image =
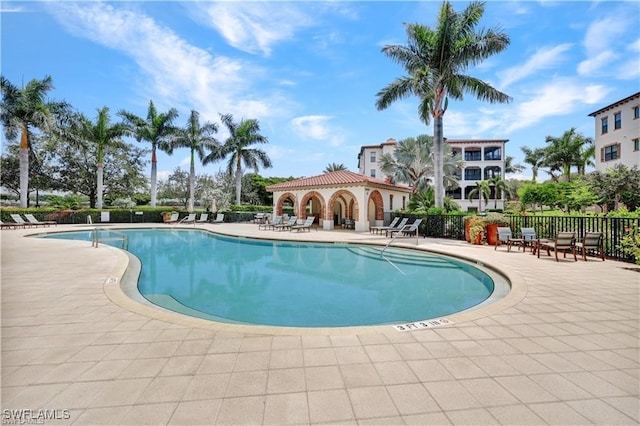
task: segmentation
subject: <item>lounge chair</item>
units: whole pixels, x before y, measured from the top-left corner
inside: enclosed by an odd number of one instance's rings
[[[389,231],[391,237],[393,237],[394,232],[395,233],[401,233],[405,236],[409,236],[416,235],[416,237],[419,230],[419,226],[423,220],[424,219],[417,219],[411,224],[405,224],[402,228],[398,229],[394,229]]]
[[[194,213],[190,213],[180,221],[180,223],[187,224],[195,224],[196,220],[196,214]]]
[[[299,232],[302,230],[306,230],[310,231],[315,219],[315,216],[311,216],[307,217],[304,223],[299,225],[294,225],[290,227],[290,231],[296,230]]]
[[[36,227],[40,225],[38,225],[27,222],[18,214],[10,214],[10,216],[15,223],[22,226],[27,227],[27,226],[31,227],[35,226]]]
[[[292,228],[291,227],[296,225],[297,221],[297,216],[291,216],[287,222],[286,223],[282,223],[278,225],[273,225],[272,228],[274,230],[279,230],[277,231],[284,230]]]
[[[179,219],[179,213],[172,213],[169,219],[168,219],[163,223],[170,224],[174,223],[172,224],[178,223]]]
[[[391,233],[399,231],[406,225],[409,219],[404,217],[396,227],[390,227],[387,229],[385,229],[385,236],[389,236],[390,231]]]
[[[351,219],[347,218],[344,218],[343,221],[342,228],[350,229],[354,229],[355,227],[355,221]]]
[[[10,228],[16,229],[19,227],[25,228],[27,226],[22,224],[16,223],[7,223],[0,221],[0,228],[3,229],[7,228],[8,229],[12,229]]]
[[[264,229],[266,230],[274,226],[282,224],[282,216],[277,216],[270,222],[268,221],[264,223],[259,224],[258,229]]]
[[[197,220],[195,221],[198,223],[204,223],[208,222],[208,215],[207,213],[203,213],[199,216],[201,217]]]
[[[539,241],[536,249],[539,258],[541,250],[546,248],[547,255],[550,256],[550,250],[553,249],[555,253],[555,257],[556,261],[559,261],[557,252],[562,251],[566,259],[566,252],[571,252],[574,256],[574,261],[577,261],[576,250],[576,239],[575,232],[558,232],[554,240]]]
[[[587,261],[587,252],[589,251],[593,252],[598,255],[605,262],[605,255],[603,245],[603,232],[595,232],[587,231],[584,236],[581,242],[577,242],[576,245],[577,250],[581,252],[584,261]]]
[[[57,226],[57,222],[55,221],[40,221],[32,214],[26,214],[24,215],[28,222],[35,225],[41,225],[49,227],[52,224]]]
[[[378,226],[370,227],[370,233],[381,233],[382,231],[386,231],[387,229],[394,228],[400,219],[399,215],[392,220],[392,221],[389,225],[385,226]]]
[[[537,243],[537,235],[535,229],[533,228],[522,227],[520,230],[521,236],[522,241],[523,239],[523,252],[527,246],[531,246],[532,251]]]
[[[507,247],[508,253],[511,249],[511,246],[515,244],[518,245],[518,250],[520,250],[520,247],[523,247],[523,253],[524,251],[524,239],[520,238],[513,238],[511,228],[509,227],[497,227],[497,234],[496,243],[494,248],[494,252],[500,244],[504,243]]]
[[[224,214],[218,213],[216,216],[215,220],[211,223],[223,223],[224,221]]]

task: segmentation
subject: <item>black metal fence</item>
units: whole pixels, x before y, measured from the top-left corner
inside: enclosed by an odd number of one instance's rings
[[[633,257],[627,255],[620,250],[619,246],[622,238],[634,225],[640,227],[640,218],[595,217],[591,216],[529,216],[525,215],[513,216],[507,215],[514,237],[518,238],[522,227],[530,227],[536,229],[536,235],[540,238],[554,238],[559,231],[570,231],[575,232],[579,240],[586,231],[603,232],[603,241],[605,253],[608,258],[628,262],[634,262]],[[413,215],[405,214],[401,217],[423,218],[423,223],[420,228],[421,234],[435,238],[445,238],[459,240],[465,240],[465,217],[458,215]]]

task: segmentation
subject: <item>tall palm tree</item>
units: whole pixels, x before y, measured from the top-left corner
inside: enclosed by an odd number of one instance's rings
[[[469,199],[470,203],[477,194],[479,201],[479,207],[478,212],[482,212],[482,199],[484,198],[485,202],[485,206],[487,204],[490,196],[491,188],[489,182],[486,180],[476,182],[476,187],[472,189],[469,193]]]
[[[173,122],[178,116],[178,112],[174,107],[165,113],[158,113],[152,101],[150,100],[146,119],[143,119],[130,112],[122,110],[118,113],[129,127],[129,131],[133,134],[138,142],[145,141],[151,143],[151,175],[150,179],[151,191],[151,207],[156,207],[157,189],[157,158],[156,153],[157,149],[170,153],[173,138],[177,131],[177,127],[173,126]]]
[[[524,162],[531,166],[532,172],[532,182],[535,183],[538,175],[539,169],[545,165],[546,156],[546,152],[544,148],[538,148],[532,149],[526,146],[520,148],[525,155]]]
[[[344,164],[340,163],[341,164],[333,163],[329,163],[325,168],[322,173],[328,173],[336,171],[340,171],[347,170],[347,168]]]
[[[510,43],[509,37],[499,29],[475,30],[484,12],[484,3],[475,1],[470,3],[461,13],[456,13],[451,3],[444,1],[441,7],[437,24],[434,29],[418,24],[406,24],[408,45],[386,45],[381,52],[405,68],[407,75],[397,79],[377,93],[376,106],[378,110],[386,109],[395,101],[413,95],[420,99],[419,108],[420,119],[428,126],[432,116],[434,120],[435,159],[434,163],[435,197],[436,207],[442,207],[444,202],[443,129],[443,117],[448,105],[448,97],[461,101],[466,92],[483,101],[507,103],[511,98],[485,82],[474,77],[464,74],[470,66],[477,65],[487,58],[504,50]]]
[[[192,110],[186,127],[180,130],[177,134],[173,144],[173,148],[190,148],[190,154],[189,197],[188,208],[188,212],[193,212],[194,208],[195,190],[195,154],[197,154],[200,161],[203,162],[207,155],[205,150],[211,151],[215,155],[218,153],[220,146],[219,142],[212,135],[218,131],[218,126],[214,123],[207,122],[200,126],[199,115],[198,111]]]
[[[571,166],[575,166],[579,168],[584,165],[582,155],[584,145],[593,144],[592,140],[577,132],[574,127],[563,133],[561,137],[546,136],[546,141],[548,145],[546,149],[547,156],[546,163],[553,170],[560,170],[565,180],[570,181]]]
[[[95,144],[97,148],[97,185],[96,208],[101,209],[103,205],[104,181],[103,182],[104,170],[104,152],[106,147],[112,146],[116,147],[124,145],[120,138],[126,134],[128,130],[127,126],[122,123],[111,124],[109,114],[109,108],[105,106],[101,109],[96,110],[98,113],[94,122],[82,114],[77,114],[76,121],[72,124],[70,134],[76,138],[75,143],[81,145],[88,143]]]
[[[510,188],[507,182],[500,176],[496,176],[487,180],[489,184],[493,189],[494,201],[494,208],[497,209],[497,201],[500,195],[501,198],[502,193],[511,196]]]
[[[392,181],[405,183],[411,186],[414,194],[425,190],[431,186],[431,180],[434,174],[434,163],[433,159],[434,143],[433,137],[425,135],[420,135],[416,138],[408,138],[399,142],[392,154],[383,154],[380,159],[381,169],[386,175],[390,176]],[[444,180],[446,187],[457,187],[456,171],[462,170],[463,162],[459,155],[454,155],[450,146],[444,145]]]
[[[235,174],[236,190],[236,199],[235,201],[238,206],[241,202],[241,196],[243,169],[243,165],[247,168],[259,171],[259,166],[270,168],[272,165],[271,161],[267,154],[263,150],[256,148],[251,148],[252,145],[268,143],[268,138],[260,134],[260,129],[258,121],[254,119],[242,119],[239,123],[234,122],[232,114],[221,114],[221,121],[227,128],[229,135],[218,152],[215,152],[209,155],[204,159],[203,164],[207,164],[211,162],[216,161],[229,155],[227,170],[228,174]]]
[[[7,139],[11,141],[16,140],[19,133],[21,134],[19,156],[20,182],[20,207],[28,207],[30,140],[35,129],[45,132],[51,132],[57,130],[56,115],[65,113],[69,108],[68,104],[61,102],[50,102],[45,99],[47,93],[54,88],[51,76],[46,76],[42,80],[32,79],[22,89],[13,84],[3,76],[0,76],[0,89],[2,93],[2,102],[0,106],[0,117]]]
[[[505,174],[509,174],[518,173],[522,172],[525,168],[524,166],[518,163],[515,163],[515,158],[512,156],[506,156],[505,159]]]
[[[580,158],[579,164],[577,165],[580,175],[585,176],[587,166],[595,166],[595,144],[593,138],[585,138],[585,142],[582,147],[579,158]]]

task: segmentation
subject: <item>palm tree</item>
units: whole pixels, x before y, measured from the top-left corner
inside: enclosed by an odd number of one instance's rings
[[[560,170],[566,181],[570,181],[570,172],[572,166],[581,167],[586,166],[582,157],[583,151],[583,146],[593,144],[592,138],[586,138],[582,133],[578,133],[574,127],[569,130],[564,132],[562,136],[558,138],[557,137],[547,136],[546,141],[548,145],[546,149],[547,156],[546,163],[553,170]]]
[[[272,165],[271,160],[263,150],[249,147],[255,144],[259,144],[268,143],[268,138],[260,134],[260,129],[258,121],[254,119],[242,120],[238,123],[234,122],[231,114],[221,115],[221,122],[226,126],[230,136],[225,140],[220,150],[209,155],[204,159],[203,164],[207,164],[230,155],[227,170],[230,175],[235,173],[236,191],[236,204],[239,205],[241,201],[242,178],[243,172],[243,165],[258,172],[260,165],[269,169]]]
[[[524,162],[527,164],[531,165],[532,173],[532,182],[535,183],[536,181],[539,169],[545,165],[546,152],[544,148],[538,148],[532,149],[526,146],[520,148],[525,155]]]
[[[434,173],[433,157],[434,143],[433,137],[425,135],[420,135],[416,138],[410,138],[400,141],[392,154],[383,154],[380,159],[381,169],[385,174],[391,177],[392,182],[400,182],[405,183],[412,187],[414,194],[425,190],[431,186],[431,180]],[[457,171],[462,170],[463,162],[459,155],[453,155],[450,145],[444,145],[444,181],[447,187],[456,187],[458,184],[456,176]]]
[[[218,126],[214,123],[205,122],[201,127],[199,120],[199,113],[192,109],[187,126],[179,131],[174,141],[172,148],[176,148],[181,147],[190,149],[189,197],[188,211],[192,213],[194,209],[195,187],[195,153],[202,163],[206,157],[205,149],[211,150],[214,155],[217,154],[220,147],[219,142],[211,135],[218,132]]]
[[[347,170],[347,168],[344,164],[340,163],[341,164],[333,163],[329,163],[325,168],[322,173],[328,173],[338,171],[342,171]]]
[[[394,101],[413,95],[420,99],[419,108],[420,119],[428,126],[432,116],[434,120],[435,159],[434,164],[435,196],[436,207],[442,207],[444,199],[443,132],[443,117],[448,105],[448,97],[461,101],[466,92],[483,101],[507,103],[511,98],[483,81],[471,76],[464,74],[470,66],[477,65],[485,59],[504,50],[510,43],[509,37],[498,29],[475,30],[484,12],[484,3],[475,1],[470,3],[462,13],[456,13],[451,3],[444,1],[441,7],[436,28],[434,29],[418,24],[406,24],[408,46],[388,45],[382,48],[382,52],[405,68],[407,75],[394,81],[377,93],[376,106],[378,110],[387,109]]]
[[[505,159],[505,174],[511,174],[518,173],[522,172],[525,168],[524,166],[518,163],[515,163],[515,158],[512,156],[506,156]]]
[[[19,133],[21,134],[19,155],[20,185],[20,207],[28,207],[29,179],[29,170],[30,142],[34,129],[46,132],[56,131],[57,127],[56,123],[57,115],[65,113],[68,109],[68,104],[61,102],[49,102],[45,100],[46,93],[54,88],[51,76],[46,76],[42,80],[32,79],[24,88],[20,89],[3,76],[0,76],[0,89],[2,93],[2,102],[0,106],[0,120],[4,128],[5,135],[8,140],[16,140]]]
[[[499,195],[501,196],[503,192],[507,195],[511,195],[509,186],[507,182],[500,176],[496,176],[487,180],[489,184],[493,189],[494,201],[494,208],[497,209],[497,202]]]
[[[99,108],[95,123],[82,114],[78,114],[74,123],[72,124],[70,133],[75,139],[76,144],[81,145],[88,143],[96,144],[97,150],[97,185],[96,208],[101,209],[103,205],[104,181],[103,183],[104,167],[104,151],[106,147],[111,146],[117,147],[123,145],[120,138],[128,132],[127,125],[121,123],[111,124],[109,114],[109,107]]]
[[[489,182],[485,180],[476,182],[476,187],[472,189],[469,193],[469,199],[470,203],[477,194],[479,201],[479,207],[478,211],[481,212],[482,210],[482,201],[483,197],[487,205],[491,190]]]
[[[593,139],[589,138],[585,138],[585,142],[581,150],[579,158],[578,170],[581,176],[585,176],[587,166],[595,166],[594,159],[595,161],[595,144]]]
[[[165,113],[158,114],[152,100],[150,101],[146,120],[139,117],[129,112],[122,110],[118,113],[129,127],[129,131],[133,134],[138,142],[143,141],[151,143],[151,176],[150,180],[151,190],[151,207],[156,207],[157,189],[157,160],[156,153],[157,149],[170,153],[173,138],[177,131],[177,128],[173,126],[173,122],[178,116],[178,112],[174,107]]]

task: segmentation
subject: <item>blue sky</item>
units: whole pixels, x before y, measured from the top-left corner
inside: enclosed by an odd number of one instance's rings
[[[51,74],[55,87],[51,99],[64,100],[92,118],[99,107],[108,106],[114,114],[121,108],[145,117],[149,100],[153,100],[160,112],[175,106],[181,114],[176,124],[185,125],[191,108],[200,112],[202,120],[219,122],[219,113],[231,113],[236,118],[256,118],[270,143],[263,146],[273,162],[273,168],[258,171],[264,176],[294,177],[319,175],[328,163],[342,163],[355,172],[360,146],[380,143],[391,137],[398,140],[434,131],[418,119],[416,98],[408,98],[383,111],[375,110],[376,93],[405,71],[381,53],[383,45],[407,43],[403,23],[420,23],[434,27],[441,2],[366,2],[362,1],[304,2],[179,2],[167,1],[145,2],[19,2],[1,2],[1,73],[16,85]],[[449,138],[508,138],[506,153],[522,162],[521,146],[544,147],[546,135],[559,136],[571,127],[593,138],[596,124],[587,114],[640,90],[640,3],[607,1],[581,2],[549,1],[488,1],[481,27],[501,27],[512,39],[509,47],[468,72],[512,96],[511,104],[488,104],[467,96],[463,102],[451,101],[444,117],[444,135]],[[177,165],[188,171],[188,150],[158,155],[159,177],[166,177]],[[197,173],[215,173],[226,164],[196,165]],[[453,2],[455,9],[461,11],[468,2]],[[217,137],[222,141],[226,136],[222,125]],[[509,177],[531,177],[528,169],[522,175]]]

